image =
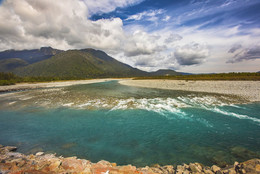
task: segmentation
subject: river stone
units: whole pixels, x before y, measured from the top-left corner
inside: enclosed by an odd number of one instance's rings
[[[66,170],[71,170],[82,171],[83,169],[82,161],[77,159],[75,158],[77,157],[71,157],[67,158],[64,158],[62,162],[62,167]]]
[[[177,168],[176,174],[182,174],[185,169],[185,167],[180,165],[178,165]]]
[[[108,167],[112,167],[112,164],[110,162],[103,160],[102,160],[97,163],[97,164]]]
[[[195,164],[191,163],[189,165],[191,171],[195,173],[197,172],[201,172],[201,168],[200,170],[201,167],[199,167]]]
[[[40,156],[44,154],[44,152],[38,152],[37,151],[36,156]]]
[[[172,165],[167,165],[163,167],[167,172],[168,170],[168,174],[174,174],[175,171]]]
[[[216,173],[216,172],[220,170],[222,168],[217,167],[219,166],[213,165],[211,168],[212,171]]]
[[[215,173],[210,170],[208,169],[203,169],[204,173],[207,174],[213,174]]]
[[[190,171],[186,170],[182,173],[185,174],[190,174]]]
[[[3,147],[8,151],[16,151],[17,149],[17,147],[13,146],[5,146],[7,147]]]

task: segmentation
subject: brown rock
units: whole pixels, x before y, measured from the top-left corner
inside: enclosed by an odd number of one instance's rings
[[[134,171],[132,172],[136,171],[136,167],[131,165],[126,165],[128,166],[124,166],[120,167],[119,171]]]
[[[5,146],[4,149],[8,151],[16,151],[17,149],[17,147],[13,146]]]
[[[197,166],[196,164],[190,163],[189,165],[190,169],[193,173],[200,172],[201,172],[201,170],[202,168]]]
[[[175,171],[173,166],[171,165],[165,165],[167,166],[163,166],[163,167],[168,173],[169,174],[174,174]]]
[[[252,159],[250,160],[249,160],[245,162],[244,162],[240,165],[243,165],[243,169],[247,172],[245,173],[260,173],[259,167],[260,163],[260,159]]]
[[[186,170],[182,173],[185,174],[190,174],[191,172],[187,170]]]
[[[257,164],[255,168],[256,170],[256,172],[260,172],[260,164]]]
[[[207,174],[214,174],[211,170],[207,169],[203,169],[204,173]]]
[[[75,158],[77,157],[70,157],[68,158],[64,158],[62,162],[62,166],[65,170],[72,171],[82,171],[84,169],[83,166],[82,161],[77,159]]]
[[[108,167],[112,167],[112,164],[110,162],[103,160],[102,160],[97,163],[97,164]]]
[[[211,168],[211,169],[215,174],[218,170],[219,172],[221,168],[217,167],[219,166],[213,165]]]
[[[116,167],[117,165],[117,163],[111,163],[112,167]]]
[[[37,151],[36,156],[40,156],[44,154],[44,152],[38,152]]]
[[[61,164],[61,161],[57,159],[58,160],[55,160],[51,161],[51,163],[48,168],[49,170],[50,171],[57,172],[61,169],[59,168]]]

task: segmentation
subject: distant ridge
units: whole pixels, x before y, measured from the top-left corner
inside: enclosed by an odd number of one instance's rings
[[[28,64],[27,62],[19,58],[8,58],[10,59],[6,59],[0,60],[0,68],[1,72],[8,72],[12,71],[17,68],[27,66]]]
[[[59,79],[80,79],[93,78],[116,77],[136,77],[159,76],[166,76],[181,75],[183,74],[170,69],[161,69],[157,71],[153,72],[148,72],[137,69],[130,66],[119,61],[108,55],[103,51],[90,48],[83,49],[79,50],[71,50],[65,51],[56,49],[49,47],[43,47],[39,49],[27,50],[9,50],[0,52],[0,72],[12,72],[19,76],[26,77],[24,76],[33,77],[56,77]]]
[[[112,77],[123,77],[142,76],[146,76],[148,73],[132,67],[128,65],[124,64],[109,56],[105,52],[97,50],[91,49],[85,49],[81,50],[74,50],[64,51],[57,54],[48,59],[47,59],[34,63],[28,65],[23,67],[17,68],[12,72],[20,76],[30,76],[53,77],[57,77],[63,79],[80,79],[89,78]]]
[[[26,50],[8,50],[1,52],[0,53],[0,60],[8,59],[13,58],[19,58],[31,64],[32,63],[38,62],[49,58],[57,54],[62,52],[62,50],[54,49],[50,47],[41,47],[40,49]]]
[[[170,69],[160,69],[154,72],[151,72],[150,75],[155,76],[168,76],[177,75],[181,75],[181,73],[175,71]]]

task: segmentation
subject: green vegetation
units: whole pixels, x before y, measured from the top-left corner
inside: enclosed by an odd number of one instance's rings
[[[0,72],[0,84],[1,86],[6,85],[10,85],[15,84],[15,83],[20,81],[20,78],[15,75],[12,73],[8,73]]]
[[[26,82],[45,82],[54,81],[71,80],[80,80],[79,78],[71,79],[62,78],[54,77],[21,77],[16,75],[12,73],[10,73],[0,72],[0,86],[9,85],[13,85],[17,83]]]
[[[27,66],[15,69],[13,72],[18,75],[23,77],[27,76],[46,77],[56,77],[62,79],[80,79],[93,78],[116,77],[127,77],[144,76],[148,73],[137,69],[133,68],[114,59],[103,52],[91,49],[87,50],[75,50],[65,51],[50,58],[36,63],[31,64]]]
[[[3,72],[8,72],[12,71],[17,68],[26,66],[27,65],[29,64],[25,61],[19,58],[8,58],[10,59],[6,59],[0,60],[0,70]]]
[[[166,76],[162,76],[144,77],[139,77],[135,78],[136,80],[147,79],[160,79],[179,80],[231,80],[231,81],[235,80],[239,81],[240,80],[255,81],[259,81],[260,79],[260,73],[222,73],[218,74],[206,74],[188,75],[180,75]]]

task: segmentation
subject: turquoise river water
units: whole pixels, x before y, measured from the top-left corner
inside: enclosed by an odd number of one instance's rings
[[[116,80],[107,82],[58,88],[41,89],[7,93],[0,94],[0,144],[17,146],[19,151],[27,154],[42,151],[64,156],[75,156],[96,162],[103,159],[120,164],[131,164],[139,166],[151,165],[157,163],[162,165],[198,162],[208,165],[217,164],[221,166],[238,161],[242,161],[260,156],[260,103],[247,103],[240,98],[232,96],[207,93],[201,93],[165,90],[132,87],[120,85]]]

